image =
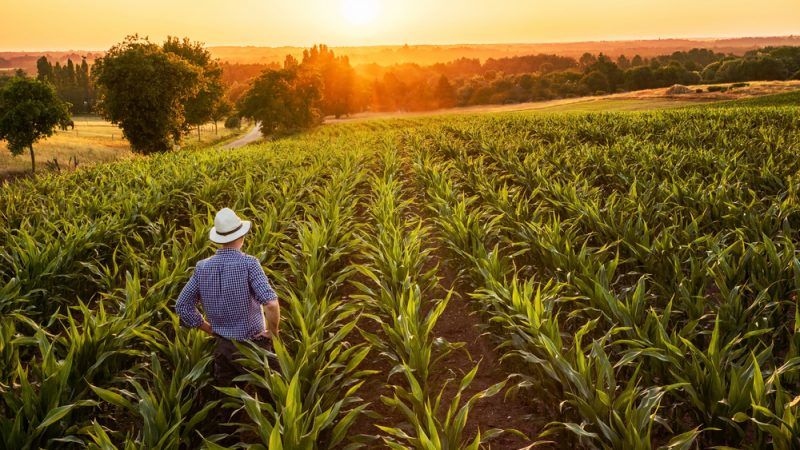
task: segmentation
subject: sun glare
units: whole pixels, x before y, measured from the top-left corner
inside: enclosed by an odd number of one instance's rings
[[[353,25],[366,25],[371,23],[378,17],[378,5],[376,0],[343,0],[341,9],[343,18]]]

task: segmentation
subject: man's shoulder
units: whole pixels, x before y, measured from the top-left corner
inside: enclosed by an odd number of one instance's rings
[[[243,253],[242,254],[247,263],[252,264],[260,264],[260,262],[258,258],[252,255],[251,255]]]
[[[196,265],[196,269],[201,269],[206,266],[213,260],[214,256],[209,256],[211,257],[208,257],[198,261]]]

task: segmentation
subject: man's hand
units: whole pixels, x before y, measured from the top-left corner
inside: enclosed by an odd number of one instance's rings
[[[198,328],[199,329],[204,332],[212,336],[214,335],[214,333],[211,326],[208,322],[204,320]]]

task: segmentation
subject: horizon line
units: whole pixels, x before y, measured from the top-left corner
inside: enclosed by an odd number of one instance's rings
[[[538,45],[577,44],[602,43],[616,43],[642,41],[665,41],[676,40],[699,41],[719,41],[743,39],[761,39],[800,38],[800,32],[796,33],[764,35],[723,35],[699,37],[693,36],[647,37],[636,38],[630,37],[611,37],[600,39],[568,40],[560,40],[528,42],[523,41],[513,42],[461,42],[439,43],[408,43],[354,44],[332,45],[319,42],[308,45],[291,44],[271,45],[251,43],[247,44],[221,43],[203,43],[204,47],[209,48],[237,47],[246,48],[268,48],[272,49],[291,48],[309,48],[315,45],[325,44],[330,48],[367,48],[390,47],[450,47],[463,46]],[[91,53],[104,52],[109,49],[71,48],[58,49],[50,48],[44,49],[0,49],[0,53],[11,53],[86,52]]]

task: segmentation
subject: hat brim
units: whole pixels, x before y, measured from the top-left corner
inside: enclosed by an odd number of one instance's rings
[[[245,235],[250,231],[251,227],[251,221],[242,221],[242,226],[240,229],[233,233],[225,235],[222,235],[217,232],[215,227],[212,228],[209,234],[210,240],[215,243],[222,244],[229,243],[234,241]]]

